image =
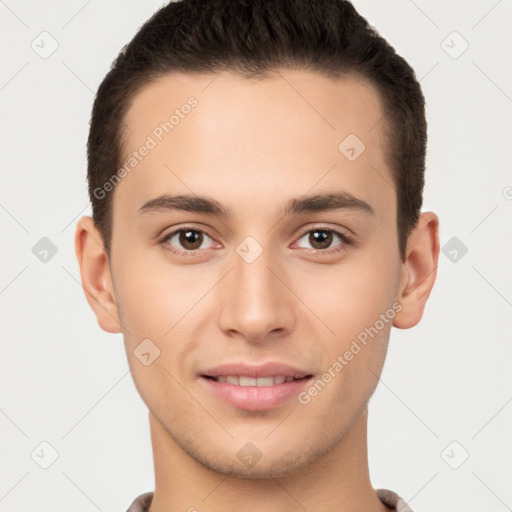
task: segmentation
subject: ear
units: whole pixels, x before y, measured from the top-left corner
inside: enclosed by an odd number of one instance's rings
[[[402,309],[395,315],[393,325],[398,328],[405,329],[413,327],[421,320],[426,303],[436,279],[439,253],[439,238],[438,234],[439,220],[435,213],[429,212],[423,212],[408,239],[406,259],[403,264],[402,277],[397,301],[402,305]]]
[[[102,236],[96,227],[91,217],[85,216],[78,221],[75,236],[75,250],[79,265],[83,289],[88,302],[96,316],[99,325],[105,332],[118,333],[122,332],[113,286],[108,259],[104,246]]]

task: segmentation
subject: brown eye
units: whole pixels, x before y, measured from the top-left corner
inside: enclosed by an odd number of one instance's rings
[[[198,249],[204,249],[212,247],[212,240],[210,236],[201,230],[195,229],[188,229],[186,228],[175,231],[164,238],[163,242],[170,245],[172,249],[178,252],[194,251]]]
[[[297,241],[299,247],[327,252],[326,249],[342,249],[352,243],[348,236],[345,235],[334,230],[323,228],[317,228],[307,232]]]
[[[193,250],[197,249],[201,246],[203,239],[203,233],[191,230],[187,230],[185,231],[181,231],[179,235],[179,241],[182,247],[189,250]]]
[[[329,247],[332,242],[333,236],[332,232],[324,230],[315,230],[310,232],[308,241],[314,249],[324,249]]]

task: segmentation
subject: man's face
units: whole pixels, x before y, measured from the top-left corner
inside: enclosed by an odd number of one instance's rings
[[[110,269],[128,357],[135,384],[150,411],[179,446],[205,466],[222,472],[251,477],[290,475],[336,446],[361,412],[375,389],[385,356],[402,275],[396,228],[396,198],[391,173],[386,163],[386,142],[381,130],[383,113],[376,90],[364,81],[353,79],[332,80],[306,71],[282,70],[271,78],[251,81],[226,72],[215,75],[172,74],[148,85],[135,98],[126,117],[126,157],[146,143],[151,149],[115,188],[113,199],[113,231]],[[226,210],[227,215],[182,209],[141,207],[163,195],[205,198]],[[245,378],[236,386],[233,376],[248,374],[268,363],[281,363],[293,368],[268,369],[273,376],[307,376],[299,380],[257,387]],[[348,194],[368,204],[372,210],[356,204],[327,209],[325,200],[302,201],[327,194]],[[159,348],[160,354],[148,367],[139,360],[141,341],[148,339]],[[180,110],[179,122],[167,133],[157,128],[191,97],[198,105]],[[251,442],[263,456],[253,467],[240,454],[256,452]],[[218,374],[232,376],[227,383],[211,379]],[[154,357],[154,349],[147,341],[144,349]],[[245,368],[217,369],[228,363]]]

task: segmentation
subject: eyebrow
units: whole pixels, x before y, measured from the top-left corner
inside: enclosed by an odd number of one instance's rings
[[[342,209],[354,210],[373,215],[375,213],[373,207],[363,200],[356,197],[348,192],[342,191],[334,193],[310,195],[291,199],[281,211],[283,216],[294,214],[302,214]],[[165,194],[152,199],[144,203],[138,210],[138,214],[160,211],[164,212],[177,210],[207,214],[223,218],[230,217],[231,210],[215,200],[207,197],[194,195],[169,195]]]

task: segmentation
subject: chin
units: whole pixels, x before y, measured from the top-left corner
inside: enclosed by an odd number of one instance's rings
[[[234,462],[230,452],[221,457],[218,453],[207,453],[203,451],[197,452],[193,446],[184,447],[188,454],[204,467],[215,472],[236,478],[254,480],[260,479],[283,478],[297,474],[309,466],[329,450],[315,450],[311,448],[301,447],[290,449],[282,453],[273,452],[270,457],[261,452],[256,452],[256,448],[252,447],[244,452],[241,450],[233,455]],[[245,453],[253,453],[259,459],[252,463],[244,463],[244,457]]]

